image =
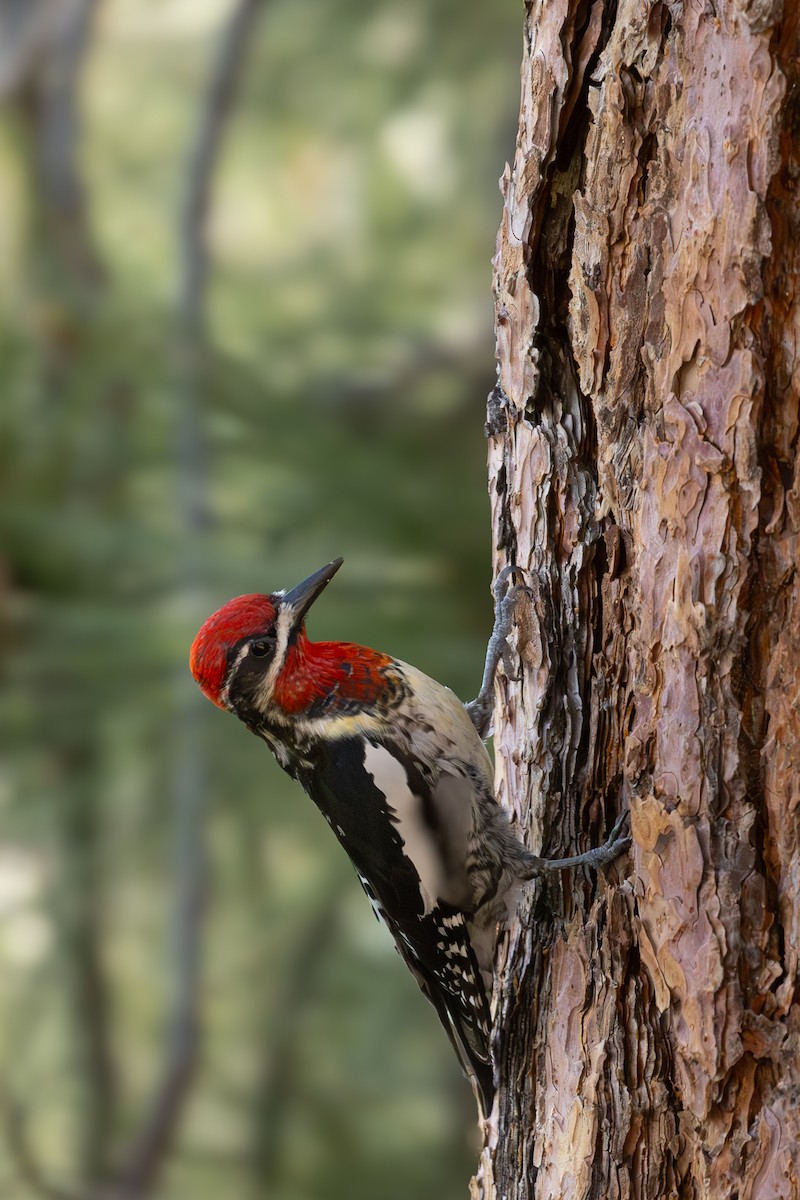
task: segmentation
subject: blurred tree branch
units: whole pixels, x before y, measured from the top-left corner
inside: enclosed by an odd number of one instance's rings
[[[102,280],[101,264],[89,220],[87,199],[79,159],[81,136],[79,90],[99,0],[0,0],[0,99],[9,98],[23,115],[30,130],[32,191],[43,233],[57,269],[72,289],[78,288],[90,295]]]
[[[95,731],[75,727],[67,743],[56,748],[56,766],[61,775],[62,802],[58,809],[64,868],[63,901],[58,905],[63,959],[74,1039],[77,1077],[81,1080],[86,1109],[79,1131],[78,1167],[82,1178],[97,1179],[105,1177],[117,1111],[117,1078],[112,1036],[112,998],[103,960],[104,891],[100,876],[102,834],[96,784],[98,746]]]
[[[252,32],[266,0],[238,0],[222,35],[188,161],[179,230],[180,247],[178,317],[184,339],[193,346],[203,342],[205,330],[205,312],[209,259],[206,223],[210,206],[213,181]]]
[[[210,522],[203,415],[201,366],[206,338],[205,314],[209,260],[206,224],[216,172],[252,30],[264,0],[240,0],[234,6],[220,40],[186,168],[184,199],[180,209],[177,233],[178,245],[176,447],[180,551],[177,557],[179,593],[188,591],[190,604],[202,584],[202,540]],[[209,794],[199,697],[185,672],[176,681],[178,715],[175,732],[172,801],[174,826],[176,906],[174,926],[175,991],[162,1072],[139,1132],[126,1155],[119,1176],[124,1197],[146,1196],[151,1190],[175,1138],[197,1067],[201,1036],[202,915],[208,883],[203,823]]]
[[[334,937],[340,916],[341,898],[346,893],[344,885],[350,883],[349,877],[343,876],[324,897],[299,941],[282,992],[274,1006],[274,1012],[260,1040],[264,1050],[260,1080],[253,1109],[254,1117],[252,1150],[253,1178],[257,1196],[275,1192],[279,1174],[283,1124],[290,1108],[290,1095],[298,1032],[310,997],[314,995],[314,984]]]
[[[47,399],[67,400],[67,371],[72,375],[74,339],[66,335],[73,322],[73,301],[83,299],[100,279],[99,260],[93,244],[80,165],[80,86],[99,0],[0,0],[0,100],[7,100],[23,118],[23,156],[29,178],[29,199],[36,227],[30,242],[32,260],[41,277],[41,310],[50,316],[43,358]],[[41,715],[40,737],[62,797],[55,814],[60,840],[61,887],[56,913],[71,1033],[82,1097],[77,1156],[80,1177],[102,1178],[115,1116],[116,1083],[110,1026],[111,997],[102,954],[104,904],[99,874],[100,832],[95,779],[98,755],[97,713],[75,699],[84,694],[83,680],[72,664],[49,663]],[[63,472],[63,425],[58,422],[44,430],[48,488],[65,505],[86,482],[89,449],[82,445],[68,472]],[[38,1168],[21,1106],[10,1099],[5,1103],[5,1133],[21,1175],[41,1194],[56,1196],[65,1194]],[[63,290],[70,302],[59,307],[58,293]],[[72,581],[62,599],[74,600]]]
[[[178,226],[178,280],[176,310],[179,399],[177,427],[177,448],[181,513],[187,535],[202,535],[209,523],[206,500],[204,439],[202,433],[202,409],[197,392],[201,384],[206,337],[206,305],[209,262],[207,223],[215,174],[252,32],[265,0],[238,0],[222,33],[188,160]],[[188,563],[190,577],[195,575],[194,563]]]
[[[207,875],[203,825],[208,790],[197,696],[182,675],[177,688],[177,718],[172,747],[172,800],[175,858],[175,901],[173,947],[174,991],[161,1071],[136,1133],[110,1170],[105,1166],[114,1092],[105,1016],[107,1010],[98,947],[86,941],[97,934],[97,925],[87,923],[85,902],[69,928],[80,940],[74,995],[86,1024],[84,1072],[92,1083],[90,1112],[98,1127],[88,1132],[80,1166],[87,1181],[72,1193],[50,1182],[28,1139],[23,1109],[10,1098],[4,1106],[4,1137],[19,1174],[45,1200],[134,1200],[150,1195],[172,1149],[198,1062],[200,1034],[202,934]],[[40,199],[41,216],[64,274],[79,283],[96,282],[97,274],[77,156],[79,129],[77,89],[98,0],[75,0],[69,5],[1,0],[0,30],[6,34],[0,65],[0,92],[14,98],[32,128],[35,192]],[[177,555],[178,589],[198,589],[198,544],[209,523],[199,366],[203,357],[208,263],[206,224],[216,169],[252,29],[263,0],[242,0],[234,5],[220,40],[186,168],[186,185],[177,228],[178,253],[176,431],[178,535],[182,551]],[[84,812],[68,825],[71,850],[87,831]],[[80,870],[87,869],[86,846],[80,845]]]
[[[44,1175],[37,1156],[29,1140],[27,1114],[19,1103],[5,1091],[0,1097],[0,1118],[6,1143],[15,1165],[19,1176],[35,1194],[46,1200],[87,1200],[89,1199],[55,1184]]]

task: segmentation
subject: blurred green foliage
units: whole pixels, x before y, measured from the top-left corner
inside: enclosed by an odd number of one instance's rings
[[[291,1200],[462,1197],[472,1164],[472,1100],[434,1016],[371,914],[348,864],[308,800],[237,723],[185,689],[187,648],[202,618],[232,594],[290,585],[338,553],[346,564],[312,616],[311,635],[365,641],[415,663],[466,696],[477,690],[490,617],[488,507],[485,494],[484,398],[493,381],[489,263],[499,211],[496,181],[511,147],[517,95],[518,8],[470,0],[274,0],[264,6],[227,132],[208,227],[212,266],[204,371],[192,404],[203,462],[187,469],[182,454],[175,309],[179,196],[212,54],[229,6],[221,0],[104,0],[85,66],[80,157],[102,282],[77,283],[57,253],[35,185],[33,138],[23,102],[0,113],[0,488],[3,763],[0,775],[0,1078],[26,1116],[27,1135],[46,1175],[63,1187],[110,1169],[146,1109],[161,1062],[174,961],[170,940],[174,894],[174,794],[184,755],[196,755],[206,798],[203,832],[211,879],[203,937],[203,1052],[158,1196]],[[22,1178],[7,1122],[0,1130],[0,1193],[4,1200],[27,1200],[37,1192]],[[184,493],[190,473],[211,520],[207,531],[187,526]],[[193,706],[194,742],[178,733],[183,703]]]

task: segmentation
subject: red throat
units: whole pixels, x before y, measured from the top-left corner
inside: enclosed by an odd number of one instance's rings
[[[247,594],[231,600],[206,620],[194,640],[190,654],[190,666],[193,676],[203,692],[218,707],[225,708],[222,694],[229,666],[230,651],[244,638],[268,630],[274,621],[276,611],[273,597],[259,594]]]
[[[376,702],[392,687],[385,670],[394,662],[389,656],[360,645],[338,642],[310,642],[302,628],[287,652],[283,667],[275,683],[273,701],[289,714],[305,712],[318,700],[333,694],[343,705],[352,702],[368,704]]]

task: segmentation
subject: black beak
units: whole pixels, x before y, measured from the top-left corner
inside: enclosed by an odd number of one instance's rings
[[[281,606],[291,609],[293,613],[293,625],[295,629],[300,625],[308,610],[330,581],[343,563],[343,558],[339,557],[317,571],[290,590],[284,593],[281,599]]]

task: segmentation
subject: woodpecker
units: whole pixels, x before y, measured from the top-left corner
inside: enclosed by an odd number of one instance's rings
[[[205,621],[193,643],[190,658],[191,672],[208,700],[232,713],[269,746],[281,767],[304,787],[348,854],[375,913],[391,932],[398,950],[437,1013],[472,1084],[483,1116],[490,1114],[495,1089],[490,1052],[492,967],[498,923],[505,921],[515,885],[541,872],[586,863],[599,867],[615,858],[628,842],[616,826],[605,846],[564,859],[548,860],[531,854],[520,842],[494,795],[492,762],[484,744],[495,670],[510,626],[515,595],[513,589],[499,605],[479,698],[465,707],[449,689],[395,657],[353,643],[309,641],[305,628],[306,613],[343,563],[339,557],[290,590],[233,598]]]

